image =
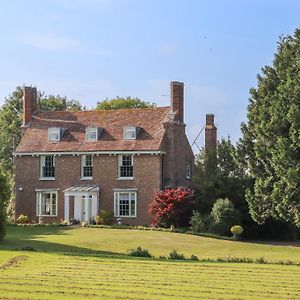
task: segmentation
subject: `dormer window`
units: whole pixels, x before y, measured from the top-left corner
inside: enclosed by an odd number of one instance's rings
[[[90,141],[94,141],[98,140],[98,128],[96,127],[87,127],[86,130],[86,140]]]
[[[133,126],[126,126],[128,127],[124,127],[124,130],[123,135],[125,140],[135,140],[137,136],[137,127]]]
[[[61,133],[61,131],[59,127],[51,127],[53,128],[48,128],[48,140],[52,142],[55,142],[60,141]]]

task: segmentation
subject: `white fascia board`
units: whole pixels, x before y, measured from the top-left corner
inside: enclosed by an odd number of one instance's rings
[[[52,155],[56,156],[67,155],[74,155],[72,156],[81,155],[86,155],[90,154],[95,155],[121,155],[119,154],[128,155],[157,155],[163,155],[167,153],[164,151],[151,151],[143,150],[141,151],[79,151],[71,152],[73,151],[59,152],[14,152],[13,155],[17,157],[18,156],[35,156]]]

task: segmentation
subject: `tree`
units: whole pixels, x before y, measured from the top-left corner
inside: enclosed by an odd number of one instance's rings
[[[212,209],[211,215],[212,215],[214,221],[215,229],[218,233],[226,235],[230,235],[230,228],[234,225],[238,225],[240,222],[239,212],[236,210],[233,204],[228,198],[224,199],[219,198],[221,199],[217,199]]]
[[[126,97],[127,98],[117,96],[116,98],[110,99],[106,99],[102,101],[97,103],[96,110],[110,110],[119,109],[134,108],[132,109],[139,108],[150,108],[155,107],[154,103],[147,102],[142,100],[138,98]]]
[[[298,28],[292,36],[287,36],[280,39],[272,66],[265,66],[262,70],[262,75],[257,75],[257,88],[250,89],[250,96],[248,108],[248,122],[242,125],[243,138],[241,142],[246,152],[247,163],[250,175],[254,181],[254,187],[248,189],[246,195],[252,217],[257,223],[262,224],[271,217],[288,222],[300,227],[300,109],[300,66],[299,62],[300,54],[300,28]]]
[[[236,207],[247,212],[247,204],[244,196],[246,188],[250,183],[244,166],[239,159],[245,155],[233,145],[229,137],[226,141],[223,137],[217,144],[217,153],[207,152],[203,149],[200,152],[196,159],[196,170],[194,178],[195,189],[196,189],[198,211],[204,214],[210,213],[213,205],[217,198],[227,198],[231,199]]]
[[[152,217],[152,224],[156,226],[168,227],[172,226],[178,227],[187,226],[194,207],[194,193],[191,189],[178,187],[179,188],[171,188],[160,191],[156,193],[149,207],[149,213]]]
[[[39,103],[39,107],[40,111],[73,111],[84,110],[85,108],[78,102],[80,101],[73,100],[69,100],[65,97],[51,95],[45,96],[44,95],[40,98]]]
[[[6,208],[10,195],[10,188],[7,176],[5,174],[2,168],[0,168],[0,241],[4,238],[5,234],[6,213]]]

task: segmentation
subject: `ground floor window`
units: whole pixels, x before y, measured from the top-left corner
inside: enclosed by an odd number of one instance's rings
[[[116,217],[136,217],[137,196],[137,193],[135,192],[119,191],[121,192],[115,192],[114,195],[114,213]]]
[[[57,216],[57,191],[40,191],[42,192],[37,192],[36,203],[36,212],[37,216]]]

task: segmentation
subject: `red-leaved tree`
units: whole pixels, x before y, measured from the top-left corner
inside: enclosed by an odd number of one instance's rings
[[[191,215],[195,205],[194,191],[188,188],[180,187],[176,188],[171,188],[160,191],[156,193],[153,199],[150,204],[148,213],[152,216],[152,226],[170,227],[172,225],[176,227],[181,227],[188,226]]]

